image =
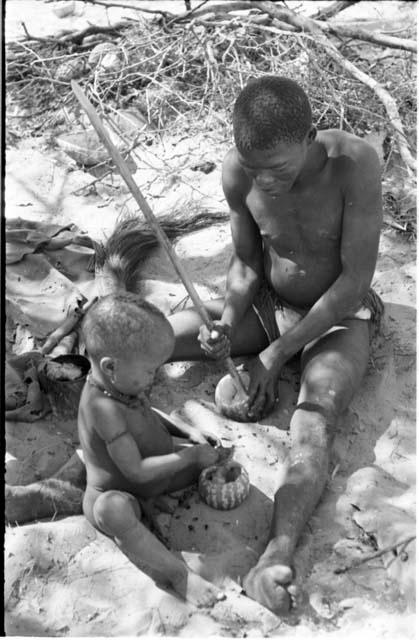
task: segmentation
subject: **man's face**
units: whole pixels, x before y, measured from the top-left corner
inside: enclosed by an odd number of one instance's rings
[[[258,189],[273,197],[286,193],[290,191],[301,172],[306,160],[309,143],[307,137],[300,143],[291,143],[281,142],[271,149],[267,150],[254,150],[244,153],[239,153],[239,161],[244,170],[254,181]]]

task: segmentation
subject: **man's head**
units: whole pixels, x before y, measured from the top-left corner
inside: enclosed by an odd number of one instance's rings
[[[307,96],[301,87],[294,81],[284,77],[265,76],[250,82],[239,95],[234,106],[233,119],[233,126],[235,142],[243,168],[253,177],[260,189],[269,193],[279,193],[289,190],[303,168],[307,155],[308,148],[315,137],[316,131],[312,124],[312,112]]]
[[[82,324],[82,332],[88,354],[94,367],[98,368],[102,375],[119,391],[127,394],[136,395],[151,384],[157,368],[169,358],[173,350],[174,344],[173,331],[165,316],[153,305],[145,301],[137,294],[124,292],[107,295],[99,299],[87,312]]]

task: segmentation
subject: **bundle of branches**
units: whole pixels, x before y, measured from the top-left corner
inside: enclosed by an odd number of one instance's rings
[[[362,136],[375,131],[383,132],[385,171],[390,157],[398,150],[402,164],[411,175],[415,171],[416,139],[416,43],[410,38],[414,25],[407,26],[402,38],[339,27],[324,20],[330,13],[319,13],[316,20],[305,18],[279,3],[236,1],[200,7],[176,17],[158,10],[156,19],[147,19],[139,12],[137,21],[126,21],[110,27],[89,27],[82,32],[68,33],[56,38],[36,38],[27,33],[24,41],[10,43],[7,48],[7,74],[9,101],[42,113],[55,107],[66,119],[66,126],[77,117],[78,106],[70,88],[70,80],[76,77],[93,103],[105,113],[110,108],[137,107],[155,131],[169,130],[174,133],[188,131],[189,135],[216,128],[224,138],[230,136],[231,109],[238,92],[252,78],[269,73],[292,77],[304,87],[312,103],[315,124],[321,128],[337,127]],[[93,47],[105,40],[114,46],[106,63],[104,58],[91,55]],[[64,119],[55,113],[55,121],[38,119],[37,127],[42,130]],[[340,9],[351,2],[336,2]]]
[[[117,107],[135,103],[157,128],[164,129],[175,124],[184,127],[186,123],[201,129],[203,120],[224,123],[238,92],[250,78],[268,73],[292,76],[308,91],[313,105],[315,121],[320,126],[337,126],[361,135],[378,127],[388,126],[389,115],[379,95],[361,79],[347,74],[322,40],[307,33],[307,24],[317,26],[320,22],[302,20],[297,15],[270,2],[250,2],[252,9],[244,16],[231,13],[249,3],[236,2],[200,10],[162,25],[162,20],[121,23],[103,33],[92,34],[92,27],[84,31],[89,35],[68,34],[60,38],[34,39],[28,33],[26,41],[12,43],[7,46],[7,69],[8,89],[14,100],[42,107],[64,104],[69,107],[74,105],[69,83],[72,77],[79,77],[91,99],[102,106],[110,102]],[[349,44],[340,45],[339,55],[391,91],[399,111],[408,142],[414,153],[416,93],[414,52],[403,49],[392,49],[390,65],[388,49],[383,55],[364,53],[349,40]],[[99,39],[112,40],[118,48],[113,66],[89,65],[89,51]],[[289,21],[287,25],[279,21],[276,15]]]

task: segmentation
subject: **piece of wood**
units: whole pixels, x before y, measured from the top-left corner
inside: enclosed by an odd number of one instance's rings
[[[351,563],[343,567],[337,568],[334,571],[335,574],[341,574],[358,567],[365,563],[369,561],[377,558],[389,552],[396,551],[398,547],[402,547],[402,552],[409,543],[416,539],[416,535],[412,535],[405,538],[396,543],[383,548],[373,553],[367,555],[362,558],[356,559]]]
[[[197,311],[205,324],[210,331],[214,329],[214,324],[207,311],[183,265],[176,254],[169,240],[133,178],[123,158],[111,140],[95,109],[82,90],[79,84],[73,80],[71,83],[72,89],[78,100],[88,116],[100,139],[109,152],[115,164],[154,233],[167,253],[176,271],[183,283]],[[246,391],[232,359],[228,357],[225,361],[226,366],[236,385],[239,392],[246,396]]]
[[[417,52],[417,44],[415,40],[408,38],[401,38],[379,33],[373,33],[361,28],[353,28],[343,25],[337,25],[326,22],[316,21],[315,24],[325,32],[340,37],[345,37],[369,42],[373,44],[385,47],[400,49],[413,52]]]
[[[312,19],[319,20],[327,20],[333,17],[345,9],[352,5],[356,4],[359,0],[337,0],[327,7],[319,10],[316,14],[311,16]]]

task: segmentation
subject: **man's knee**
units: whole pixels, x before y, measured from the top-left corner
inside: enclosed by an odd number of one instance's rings
[[[328,353],[308,363],[303,373],[298,407],[306,409],[310,412],[319,413],[325,417],[329,423],[334,423],[347,407],[360,384],[363,373],[359,367],[355,367],[352,363],[342,358],[336,353]]]
[[[330,433],[333,429],[333,420],[330,414],[321,404],[305,401],[298,404],[293,415],[290,429],[293,448],[302,449],[315,449],[319,451],[327,449],[330,437]]]
[[[127,531],[136,525],[141,516],[141,511],[138,503],[133,496],[122,492],[111,490],[100,495],[93,506],[93,513],[95,521],[100,529],[109,535],[117,536]]]

